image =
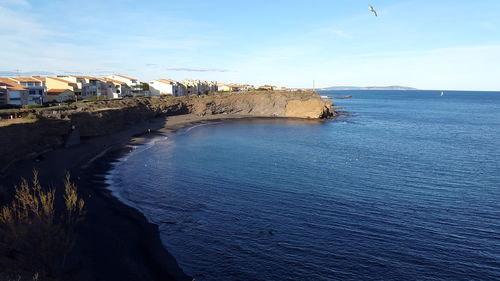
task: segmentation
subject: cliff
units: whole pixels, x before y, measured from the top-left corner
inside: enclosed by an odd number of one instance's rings
[[[37,121],[18,122],[8,125],[0,125],[0,171],[7,167],[11,162],[24,157],[34,157],[43,152],[65,144],[72,134],[84,137],[91,137],[110,134],[121,130],[133,124],[160,116],[187,114],[192,113],[200,116],[222,114],[242,115],[260,117],[326,118],[337,115],[332,109],[331,101],[323,101],[318,94],[311,92],[252,92],[250,93],[233,93],[210,95],[195,97],[161,97],[100,101],[84,103],[79,103],[64,107],[41,108],[29,111],[20,111],[20,114],[28,114]]]

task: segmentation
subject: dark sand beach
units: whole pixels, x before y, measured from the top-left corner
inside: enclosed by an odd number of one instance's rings
[[[10,166],[1,177],[2,186],[12,186],[19,183],[22,177],[30,179],[34,169],[39,171],[42,184],[49,187],[56,187],[58,194],[62,192],[64,176],[66,172],[70,173],[86,203],[87,212],[84,221],[79,225],[77,242],[73,254],[68,259],[69,271],[65,272],[65,279],[72,280],[192,280],[192,278],[183,273],[174,259],[161,243],[157,226],[149,223],[139,211],[123,204],[111,195],[104,182],[105,173],[110,169],[112,162],[132,149],[132,145],[139,145],[150,138],[173,133],[179,129],[205,123],[219,121],[225,119],[246,118],[240,115],[199,116],[188,114],[154,119],[134,125],[118,133],[85,139],[78,145],[68,148],[59,148],[44,154],[36,160],[30,159],[19,161]]]

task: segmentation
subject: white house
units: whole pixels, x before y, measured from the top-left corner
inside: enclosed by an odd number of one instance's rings
[[[32,77],[10,77],[12,78],[8,78],[17,84],[18,84],[27,88],[28,92],[28,99],[27,104],[43,104],[44,101],[46,101],[46,90],[42,82],[42,81]]]
[[[132,96],[132,91],[131,89],[125,82],[108,78],[103,78],[102,81],[111,83],[113,85],[113,89],[107,92],[107,96],[110,98],[116,98],[127,97]]]
[[[218,90],[217,82],[213,81],[193,80],[185,80],[181,83],[186,86],[186,95],[196,95],[207,94],[210,92],[217,92]]]
[[[186,95],[186,87],[180,83],[177,82],[172,80],[166,79],[156,79],[158,80],[154,80],[149,83],[149,88],[151,95],[163,95],[182,96]]]
[[[134,96],[143,95],[143,89],[142,85],[137,79],[121,75],[114,74],[107,77],[107,78],[118,81],[123,82],[129,87],[131,91],[131,95]]]
[[[218,83],[217,86],[217,91],[220,92],[228,92],[232,91],[232,87],[230,85],[221,83]]]

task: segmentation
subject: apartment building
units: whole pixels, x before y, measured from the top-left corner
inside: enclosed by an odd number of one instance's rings
[[[130,95],[135,97],[136,96],[140,96],[144,95],[142,83],[140,83],[137,79],[121,75],[115,74],[108,76],[107,78],[125,83],[130,89]]]
[[[28,89],[26,87],[19,84],[8,78],[0,78],[0,87],[3,93],[3,98],[0,99],[6,104],[17,105],[29,105]]]
[[[186,95],[186,87],[182,84],[173,80],[165,79],[158,79],[149,82],[149,90],[151,94],[151,95],[155,96],[156,95],[163,95],[182,96]]]
[[[101,80],[108,83],[112,83],[107,85],[112,85],[112,89],[108,88],[108,97],[111,98],[115,98],[128,97],[133,96],[132,90],[125,82],[109,78],[102,78]]]
[[[9,79],[17,84],[27,88],[28,93],[28,97],[27,103],[28,105],[33,104],[43,104],[46,100],[46,89],[41,81],[33,77],[10,77]]]

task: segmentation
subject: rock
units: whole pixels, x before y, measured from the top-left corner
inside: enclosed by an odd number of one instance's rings
[[[330,109],[331,105],[331,101],[325,101],[318,99],[310,99],[305,101],[299,100],[293,100],[289,101],[286,105],[285,113],[285,117],[304,118],[309,118],[313,119],[326,118],[331,117]]]

